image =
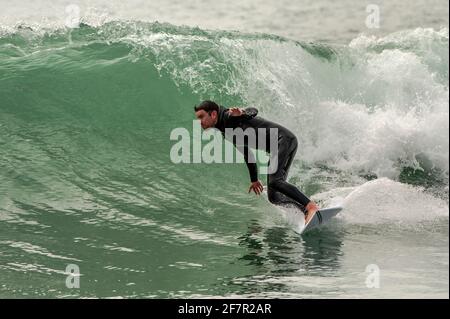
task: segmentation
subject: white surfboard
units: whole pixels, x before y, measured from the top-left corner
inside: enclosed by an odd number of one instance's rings
[[[342,209],[342,207],[330,207],[332,208],[328,208],[322,209],[316,212],[313,217],[309,222],[304,228],[300,230],[300,234],[302,234],[310,230],[318,227],[322,225],[327,223],[330,219],[337,215]]]

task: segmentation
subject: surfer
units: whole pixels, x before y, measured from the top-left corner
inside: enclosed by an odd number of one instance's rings
[[[269,162],[277,160],[278,165],[276,171],[272,172],[267,175],[267,192],[269,201],[274,204],[279,205],[293,204],[301,209],[305,214],[305,223],[307,224],[318,210],[317,204],[306,196],[295,186],[287,182],[287,177],[290,166],[296,153],[298,144],[297,139],[293,133],[286,128],[280,125],[257,116],[258,110],[254,108],[246,108],[246,109],[234,107],[228,108],[221,106],[212,101],[207,100],[194,107],[196,119],[200,120],[202,129],[217,128],[225,138],[225,128],[235,129],[240,127],[243,131],[250,127],[259,132],[259,129],[265,129],[266,135],[269,129],[277,129],[278,133],[278,152],[271,154]],[[233,144],[243,155],[249,171],[251,183],[249,193],[252,191],[259,196],[263,190],[263,186],[261,182],[258,178],[256,162],[252,152],[249,148],[248,141],[244,141],[244,145],[237,146],[233,138]],[[269,143],[265,143],[266,146],[264,150],[270,153]],[[273,156],[277,156],[276,160]]]

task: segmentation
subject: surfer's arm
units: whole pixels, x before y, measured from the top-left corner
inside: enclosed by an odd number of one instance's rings
[[[256,160],[253,153],[250,148],[246,145],[242,145],[244,146],[236,146],[236,147],[240,153],[242,153],[248,169],[250,177],[250,179],[252,183],[258,181],[257,167]]]

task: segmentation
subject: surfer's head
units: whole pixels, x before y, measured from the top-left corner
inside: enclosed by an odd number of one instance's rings
[[[219,106],[214,102],[209,100],[205,100],[197,106],[194,107],[195,113],[196,118],[201,121],[201,126],[203,129],[207,129],[213,127],[217,122],[218,118]]]

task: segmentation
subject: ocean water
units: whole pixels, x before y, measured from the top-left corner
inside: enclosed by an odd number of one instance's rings
[[[348,1],[335,4],[319,1],[247,1],[220,3],[201,1],[181,2],[145,1],[36,1],[0,2],[0,244],[0,298],[190,298],[215,297],[288,298],[449,298],[449,178],[448,1]],[[249,178],[245,164],[174,164],[170,158],[172,129],[185,128],[192,132],[193,106],[203,99],[213,99],[224,105],[257,106],[262,116],[287,126],[298,136],[299,148],[288,178],[322,206],[342,205],[345,209],[327,226],[299,237],[295,231],[294,212],[271,205],[265,196],[248,195]],[[367,4],[378,4],[381,16],[380,28],[371,29],[365,24]],[[67,27],[67,17],[79,11],[80,20],[75,27]]]

